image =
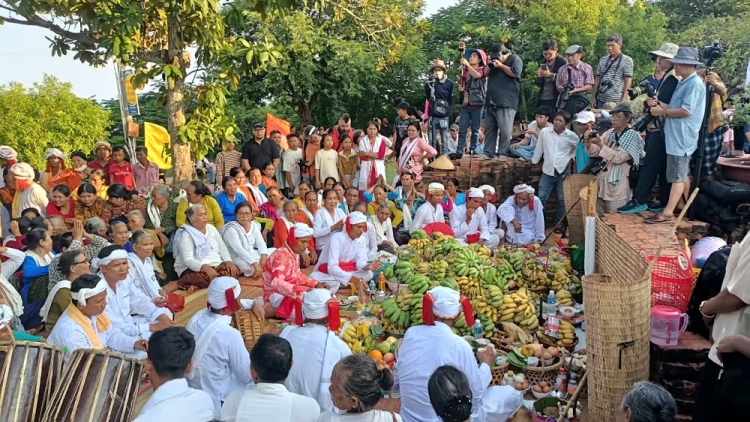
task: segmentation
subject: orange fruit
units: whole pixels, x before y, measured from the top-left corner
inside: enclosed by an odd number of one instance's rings
[[[383,358],[383,356],[381,352],[377,350],[372,350],[369,354],[370,357],[375,361],[382,360]]]

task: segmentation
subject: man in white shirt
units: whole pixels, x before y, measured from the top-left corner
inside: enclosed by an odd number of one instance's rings
[[[497,217],[507,226],[506,237],[507,241],[514,245],[527,245],[536,242],[542,242],[545,237],[545,228],[543,206],[540,199],[534,195],[534,188],[525,184],[514,186],[514,195],[510,196],[497,210]]]
[[[171,326],[173,315],[166,307],[159,308],[154,304],[152,299],[141,290],[133,285],[128,273],[129,267],[128,254],[122,246],[112,245],[104,248],[100,251],[97,258],[92,262],[92,266],[98,269],[99,273],[107,283],[107,304],[104,313],[114,326],[126,335],[148,340],[152,333]],[[143,359],[143,354],[138,352],[136,357]]]
[[[405,422],[440,422],[430,402],[427,386],[429,378],[436,369],[444,365],[452,365],[462,371],[469,381],[472,392],[472,401],[474,408],[478,408],[492,378],[490,364],[494,358],[493,348],[486,348],[476,354],[482,365],[476,365],[476,359],[469,343],[453,332],[451,327],[463,312],[467,325],[473,325],[474,319],[469,300],[454,290],[443,287],[436,287],[428,292],[422,312],[425,325],[413,326],[407,330],[400,348],[397,364],[401,393],[401,416]]]
[[[443,206],[441,205],[445,192],[445,186],[439,183],[430,183],[428,187],[428,192],[429,196],[428,200],[417,209],[412,224],[409,228],[410,233],[417,229],[421,229],[423,230],[429,225],[433,223],[445,223]]]
[[[293,350],[288,340],[269,334],[263,334],[258,339],[250,353],[251,367],[251,375],[256,388],[245,391],[238,391],[230,395],[222,407],[220,421],[225,422],[258,421],[291,422],[317,422],[320,412],[320,408],[317,402],[312,398],[290,392],[284,384],[293,364]]]
[[[205,392],[188,387],[185,375],[191,368],[191,362],[195,346],[194,337],[183,327],[170,327],[153,334],[149,340],[148,357],[145,362],[145,369],[154,391],[142,409],[139,415],[133,422],[161,422],[169,420],[184,422],[207,422],[213,420],[216,416],[214,405],[209,395]]]
[[[237,300],[241,293],[241,288],[237,279],[230,277],[218,277],[209,284],[207,295],[208,308],[200,311],[193,316],[187,326],[187,330],[196,337],[196,349],[193,358],[192,368],[187,377],[189,386],[207,392],[212,398],[216,412],[218,413],[222,403],[232,392],[249,388],[252,383],[250,375],[250,359],[241,334],[237,329],[231,326],[233,312],[242,308],[246,309],[252,307],[254,313],[262,321],[264,317],[262,304],[247,299]]]
[[[556,191],[557,200],[555,225],[563,218],[566,212],[564,201],[563,181],[565,176],[570,174],[570,162],[574,157],[579,138],[575,133],[567,128],[573,117],[568,112],[561,110],[555,114],[552,127],[547,127],[541,130],[532,160],[532,164],[537,164],[544,157],[542,175],[539,184],[539,198],[545,207],[553,189]]]
[[[497,246],[500,241],[500,236],[496,233],[490,231],[485,213],[481,206],[484,201],[484,194],[479,188],[471,188],[467,193],[466,203],[458,206],[454,206],[450,213],[450,226],[460,244],[467,245],[475,243],[486,246],[491,249]]]
[[[498,226],[497,207],[492,203],[496,200],[494,187],[487,185],[483,185],[478,188],[484,193],[482,208],[484,210],[488,225],[490,231],[498,236],[499,241],[503,239],[505,232],[502,228]]]
[[[449,127],[449,135],[446,140],[444,148],[443,153],[448,155],[452,158],[458,154],[460,153],[457,151],[458,144],[459,126],[460,125],[454,124]],[[460,154],[464,153],[462,150]]]
[[[345,219],[345,230],[334,233],[331,237],[329,242],[323,250],[314,271],[309,277],[319,282],[326,283],[334,294],[342,286],[355,285],[362,296],[367,290],[367,284],[373,276],[373,271],[377,271],[381,266],[380,261],[367,262],[368,249],[365,242],[361,241],[360,237],[365,233],[367,226],[367,219],[362,212],[354,211]]]
[[[286,386],[289,391],[315,399],[322,410],[333,411],[333,404],[329,390],[333,368],[343,357],[351,355],[349,347],[333,332],[339,329],[340,323],[338,303],[335,297],[328,289],[315,289],[305,294],[302,305],[302,314],[306,323],[302,325],[301,317],[296,320],[298,326],[287,326],[279,336],[289,341],[293,351],[294,363],[286,380]]]

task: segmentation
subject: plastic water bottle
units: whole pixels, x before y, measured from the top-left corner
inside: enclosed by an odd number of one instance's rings
[[[371,314],[371,310],[369,304],[366,304],[364,308],[363,315],[365,318],[373,316]]]
[[[393,374],[394,383],[393,384],[390,396],[395,399],[401,398],[400,397],[400,390],[399,377],[398,372],[396,367],[394,366],[392,370]]]
[[[554,290],[551,290],[548,295],[547,305],[546,309],[546,313],[553,316],[556,315],[557,307],[556,296]]]
[[[483,327],[481,321],[477,318],[473,326],[473,330],[474,338],[478,340],[483,338]]]
[[[571,372],[567,387],[567,392],[569,397],[572,397],[575,392],[577,388],[577,385],[576,374]]]
[[[564,397],[566,393],[565,378],[566,380],[565,369],[562,367],[560,367],[556,380],[554,389],[554,393],[560,398]]]

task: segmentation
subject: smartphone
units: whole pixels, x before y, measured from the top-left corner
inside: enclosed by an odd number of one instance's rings
[[[540,68],[545,71],[548,70],[548,65],[546,63],[542,63],[541,65],[540,63]]]

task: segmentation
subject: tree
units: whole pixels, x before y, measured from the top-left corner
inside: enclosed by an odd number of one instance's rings
[[[72,86],[67,83],[62,83],[53,77],[45,75],[43,82],[35,84],[29,89],[15,82],[0,87],[0,144],[13,147],[19,154],[18,160],[27,162],[37,169],[43,169],[46,165],[44,155],[48,148],[59,148],[68,155],[74,151],[79,150],[89,153],[94,143],[107,137],[109,124],[108,113],[102,109],[93,101],[76,97],[72,91]]]
[[[750,11],[750,0],[659,0],[652,3],[663,11],[669,18],[668,30],[678,35],[682,30],[704,19],[727,17],[736,16],[745,12]]]
[[[253,103],[272,101],[277,104],[291,107],[295,110],[302,126],[312,123],[317,105],[326,103],[325,113],[336,113],[338,106],[348,99],[357,98],[363,99],[369,88],[379,86],[385,68],[398,62],[419,48],[414,41],[420,38],[423,27],[418,18],[423,5],[422,0],[397,0],[386,2],[375,0],[342,0],[318,9],[298,7],[285,16],[277,16],[265,25],[260,24],[262,19],[257,13],[245,13],[245,20],[233,30],[240,36],[250,39],[264,39],[282,47],[278,64],[242,79],[239,93],[243,101]],[[325,117],[328,122],[331,116],[315,116]]]
[[[167,127],[168,121],[164,106],[163,96],[159,92],[160,86],[155,86],[156,90],[138,94],[139,116],[135,117],[135,121],[141,124],[141,136],[143,136],[143,122],[148,122]],[[125,145],[125,139],[123,131],[119,99],[115,99],[105,100],[100,103],[101,107],[109,113],[110,129],[109,143],[113,145]]]

